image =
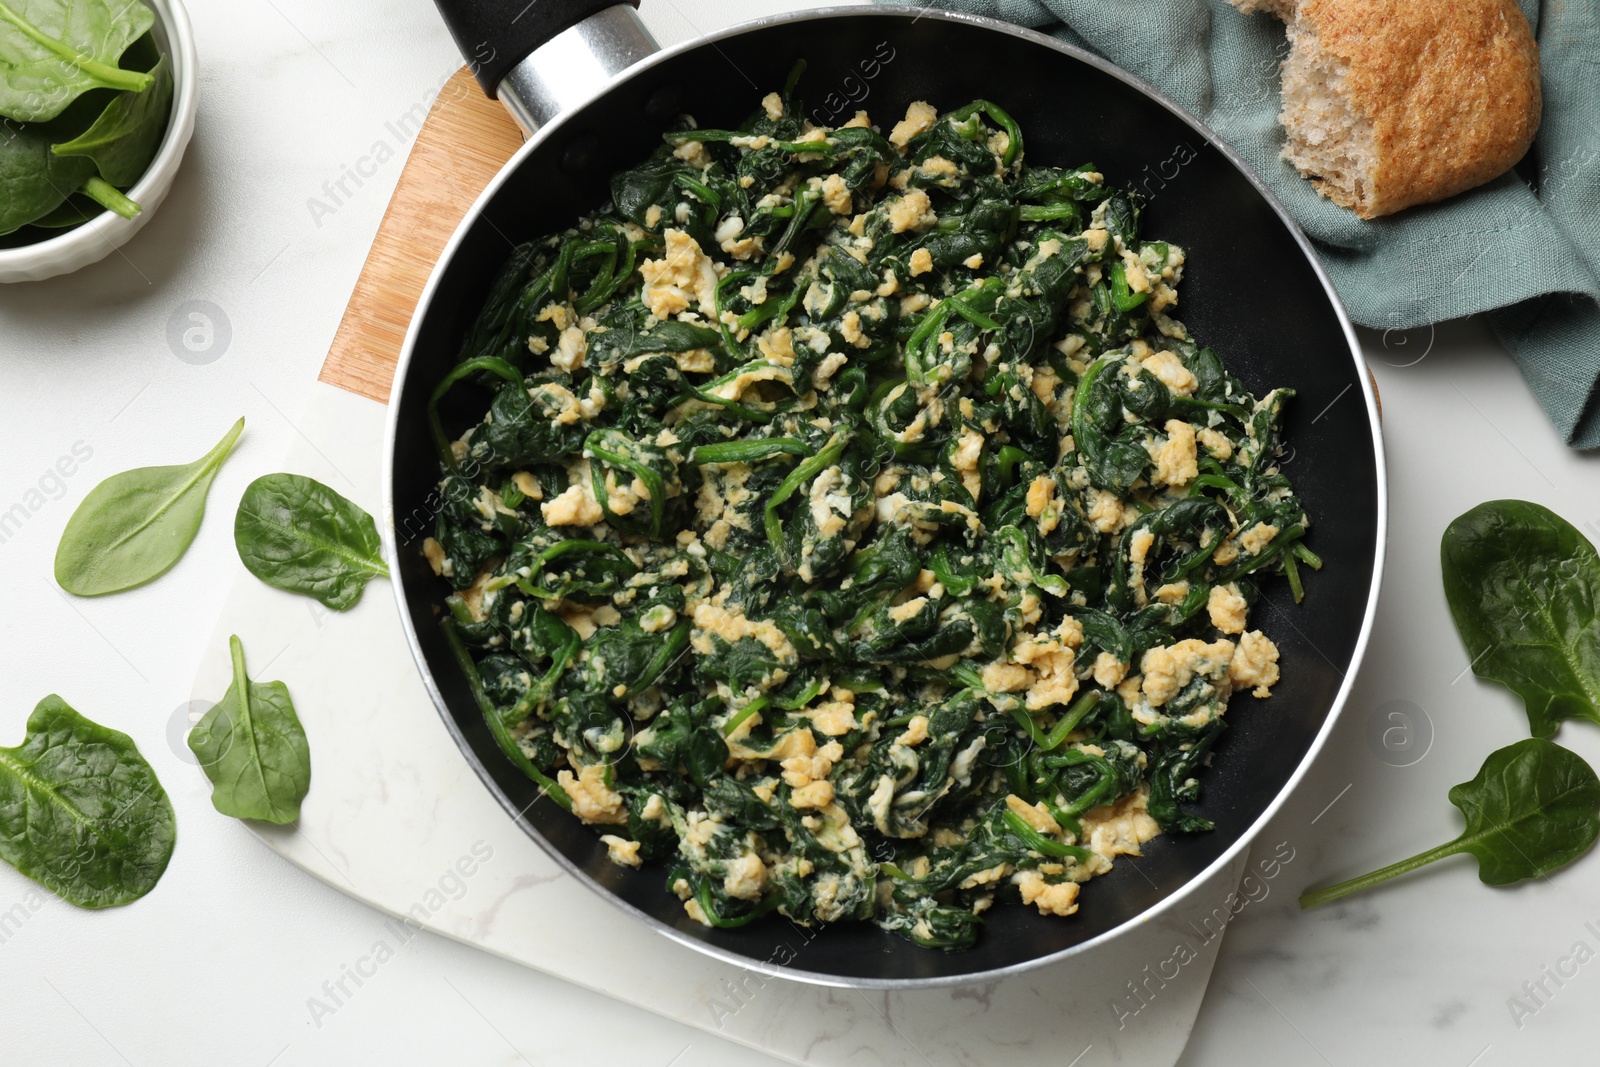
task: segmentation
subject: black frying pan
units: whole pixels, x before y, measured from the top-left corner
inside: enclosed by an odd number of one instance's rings
[[[424,292],[398,368],[391,405],[389,491],[391,563],[408,638],[445,723],[483,781],[517,822],[568,871],[645,923],[690,946],[737,963],[821,983],[910,987],[975,981],[1074,954],[1160,912],[1247,845],[1305,771],[1331,729],[1367,640],[1382,566],[1386,505],[1377,411],[1352,329],[1303,235],[1234,154],[1157,92],[1103,61],[1039,34],[992,21],[905,9],[855,8],[808,12],[751,24],[645,57],[606,84],[607,73],[651,47],[630,7],[593,12],[607,0],[538,0],[517,18],[521,0],[437,0],[485,89],[506,98],[525,124],[544,123],[497,177],[455,234]],[[1257,618],[1279,644],[1283,679],[1270,701],[1235,700],[1197,809],[1218,828],[1195,836],[1163,836],[1085,887],[1076,917],[1048,918],[1015,902],[992,908],[977,948],[954,954],[925,949],[863,921],[802,932],[778,917],[726,931],[690,921],[655,865],[632,871],[611,864],[595,832],[548,800],[499,752],[440,633],[438,618],[445,591],[422,557],[438,471],[425,420],[428,395],[447,370],[512,244],[562,228],[603,200],[610,174],[647,157],[674,116],[686,111],[711,128],[738,124],[802,57],[809,64],[799,94],[816,120],[842,122],[862,105],[886,128],[917,98],[946,110],[980,97],[994,100],[1021,122],[1030,159],[1055,166],[1094,161],[1112,184],[1141,186],[1151,197],[1145,229],[1189,251],[1180,316],[1256,393],[1286,383],[1300,392],[1286,423],[1287,468],[1314,524],[1309,543],[1328,562],[1297,607],[1282,582],[1271,583]],[[480,417],[488,398],[458,387],[444,413],[452,436]],[[599,93],[556,115],[564,100]]]

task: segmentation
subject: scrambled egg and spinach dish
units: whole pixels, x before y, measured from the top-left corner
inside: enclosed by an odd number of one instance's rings
[[[801,924],[868,919],[928,947],[968,947],[995,898],[1011,896],[1054,916],[1074,913],[1080,886],[1159,833],[1205,830],[1212,824],[1188,811],[1232,693],[1267,697],[1279,674],[1275,644],[1247,622],[1260,575],[1285,573],[1298,600],[1308,518],[1276,464],[1283,388],[1257,399],[1173,317],[1185,251],[1140,235],[1140,198],[1108,186],[1096,169],[1025,166],[1021,131],[1001,109],[983,100],[944,114],[919,101],[883,134],[864,112],[833,130],[804,122],[790,88],[736,130],[676,129],[650,160],[613,178],[610,203],[569,230],[518,248],[433,402],[463,379],[494,388],[487,415],[455,441],[432,416],[444,469],[436,534],[424,546],[435,571],[455,586],[446,627],[501,749],[557,801],[600,831],[615,863],[659,862],[693,920],[731,928],[774,910]]]

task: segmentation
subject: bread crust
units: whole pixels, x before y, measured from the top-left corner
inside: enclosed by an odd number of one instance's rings
[[[1516,0],[1299,0],[1234,0],[1243,8],[1266,9],[1314,31],[1323,50],[1350,65],[1343,91],[1352,109],[1372,122],[1374,152],[1369,174],[1356,199],[1311,176],[1319,191],[1368,219],[1446,198],[1499,176],[1522,159],[1538,132],[1542,106],[1537,42]]]

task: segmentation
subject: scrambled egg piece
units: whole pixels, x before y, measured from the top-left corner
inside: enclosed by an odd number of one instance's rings
[[[1150,707],[1161,707],[1185,688],[1197,675],[1215,679],[1225,679],[1234,653],[1234,644],[1226,640],[1209,643],[1193,638],[1180,641],[1170,646],[1160,646],[1147,650],[1140,661],[1143,680],[1141,690]]]
[[[919,744],[928,739],[929,720],[925,715],[915,715],[908,721],[906,729],[893,743],[898,746],[911,747]]]
[[[662,259],[645,259],[638,268],[645,284],[641,299],[658,319],[664,319],[688,309],[693,301],[705,315],[713,315],[715,306],[715,291],[718,278],[714,262],[705,254],[696,240],[685,231],[669,228],[664,232],[665,252]]]
[[[1054,836],[1060,832],[1060,828],[1043,804],[1030,804],[1014,794],[1010,794],[1004,799],[1008,809],[1018,815],[1033,829],[1047,836]]]
[[[702,171],[708,169],[712,164],[712,160],[701,141],[687,141],[674,148],[673,155],[678,158]]]
[[[1270,695],[1270,687],[1279,681],[1279,651],[1273,642],[1261,631],[1257,630],[1242,634],[1229,667],[1229,676],[1233,683],[1240,688],[1253,687],[1252,692],[1255,697],[1264,698]]]
[[[1138,517],[1137,509],[1125,505],[1115,493],[1092,487],[1089,491],[1090,497],[1090,505],[1087,517],[1101,534],[1116,534]]]
[[[1174,352],[1162,350],[1144,359],[1141,365],[1163,383],[1175,396],[1186,397],[1191,396],[1198,385],[1197,378],[1181,361]]]
[[[857,726],[853,695],[850,701],[837,699],[814,707],[810,714],[810,721],[813,729],[829,737],[837,737],[846,734]]]
[[[983,434],[969,427],[963,429],[952,457],[952,464],[960,476],[963,486],[975,501],[979,498],[981,487],[981,477],[979,471],[979,462],[985,441]]]
[[[1018,887],[1024,905],[1034,904],[1043,915],[1070,916],[1078,910],[1077,900],[1080,890],[1079,883],[1072,881],[1053,884],[1046,881],[1044,875],[1037,870],[1031,869],[1015,872],[1010,881]]]
[[[639,854],[640,842],[609,834],[601,835],[600,840],[607,846],[609,860],[620,866],[639,867],[643,863]]]
[[[1155,599],[1163,603],[1178,605],[1182,603],[1187,596],[1190,587],[1188,581],[1184,580],[1173,583],[1164,584],[1156,589],[1154,595]]]
[[[982,681],[985,688],[990,691],[1000,693],[1011,693],[1023,691],[1030,685],[1033,678],[1032,673],[1022,666],[1001,661],[995,661],[986,666],[982,673]]]
[[[1118,659],[1113,653],[1102,651],[1097,656],[1093,666],[1093,676],[1095,683],[1108,690],[1114,690],[1125,678],[1130,665]]]
[[[845,341],[859,348],[871,347],[871,338],[861,329],[861,316],[859,312],[851,310],[842,317],[840,327],[840,332]]]
[[[1177,419],[1170,419],[1165,424],[1166,441],[1160,445],[1152,444],[1147,448],[1155,464],[1153,484],[1177,487],[1185,486],[1198,475],[1195,428],[1188,423]]]
[[[1127,249],[1123,249],[1120,253],[1124,268],[1125,277],[1129,290],[1134,293],[1148,292],[1151,287],[1147,274],[1137,254]]]
[[[550,362],[559,369],[570,373],[583,365],[587,349],[586,331],[594,328],[598,325],[593,319],[585,318],[580,323],[565,327],[559,335],[556,352],[550,356]]]
[[[917,597],[890,608],[888,615],[891,621],[897,624],[902,624],[917,616],[927,604],[927,597]]]
[[[763,895],[767,881],[767,870],[759,856],[752,852],[745,854],[729,863],[724,878],[724,890],[731,897],[748,900],[757,900]]]
[[[626,806],[622,797],[605,784],[605,767],[602,763],[582,767],[576,777],[568,770],[563,769],[557,772],[557,783],[565,790],[572,802],[572,810],[583,822],[593,824],[627,824]]]
[[[1027,690],[1025,705],[1029,712],[1070,703],[1079,688],[1079,683],[1074,671],[1075,651],[1055,640],[1037,638],[1021,642],[1013,649],[1013,659],[1031,668],[1036,677]]]
[[[971,889],[994,883],[999,881],[1012,871],[1013,867],[1010,863],[1002,863],[993,867],[976,872],[958,883],[958,888],[965,889]]]
[[[1207,606],[1209,617],[1213,625],[1222,633],[1239,634],[1243,632],[1246,624],[1248,608],[1248,603],[1242,595],[1236,582],[1225,585],[1213,586],[1210,592]]]
[[[825,808],[833,802],[834,790],[831,782],[824,780],[811,782],[791,793],[790,802],[795,809]]]
[[[846,365],[848,358],[844,353],[832,352],[825,357],[813,373],[813,387],[820,392],[827,392],[831,387],[832,381],[838,371]]]
[[[798,658],[795,648],[783,631],[770,621],[751,621],[740,610],[703,601],[695,605],[692,615],[694,630],[691,635],[691,644],[700,655],[713,655],[715,649],[708,636],[713,634],[730,644],[750,636],[768,647],[779,659],[792,662]]]
[[[585,461],[581,475],[575,477],[567,490],[554,498],[541,504],[540,510],[545,522],[551,526],[593,526],[604,520],[604,512],[595,496]]]
[[[836,763],[843,757],[843,747],[836,741],[830,741],[810,754],[797,754],[781,761],[783,780],[793,788],[799,789],[814,781],[826,779]]]
[[[1140,846],[1160,834],[1160,826],[1148,812],[1148,786],[1143,786],[1113,804],[1092,809],[1079,819],[1083,830],[1082,843],[1105,861],[1108,870],[1112,859],[1119,855],[1142,855]]]
[[[1048,535],[1059,525],[1059,514],[1051,506],[1055,500],[1057,489],[1055,479],[1047,475],[1039,475],[1030,483],[1025,500],[1026,513],[1037,521],[1041,535]]]
[[[925,101],[914,101],[909,105],[904,119],[894,126],[888,137],[890,143],[902,149],[915,137],[931,129],[938,116],[937,110]]]
[[[852,212],[852,195],[842,176],[838,174],[830,174],[821,182],[822,201],[834,215],[845,215]]]
[[[511,477],[514,485],[525,497],[536,500],[541,500],[543,496],[542,488],[539,483],[530,472],[520,470],[513,473]]]
[[[446,555],[443,548],[437,540],[430,536],[423,543],[423,553],[435,576],[448,577],[454,574],[453,565]]]
[[[1233,448],[1231,441],[1223,433],[1211,428],[1202,428],[1197,433],[1198,442],[1206,449],[1208,454],[1220,462],[1225,462],[1232,458]]]
[[[937,221],[937,215],[926,192],[921,189],[911,189],[899,198],[890,202],[888,209],[888,217],[892,232],[897,234],[909,231],[919,232],[933,226]]]
[[[1279,529],[1274,525],[1263,522],[1258,522],[1239,537],[1239,545],[1245,553],[1252,555],[1259,555],[1279,533]]]

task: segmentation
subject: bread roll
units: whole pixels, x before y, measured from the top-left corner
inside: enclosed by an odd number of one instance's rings
[[[1449,197],[1503,174],[1525,154],[1537,133],[1542,109],[1537,47],[1530,26],[1514,0],[1229,0],[1244,12],[1267,11],[1286,22],[1290,51],[1282,67],[1282,123],[1288,135],[1283,154],[1327,198],[1369,219]]]

